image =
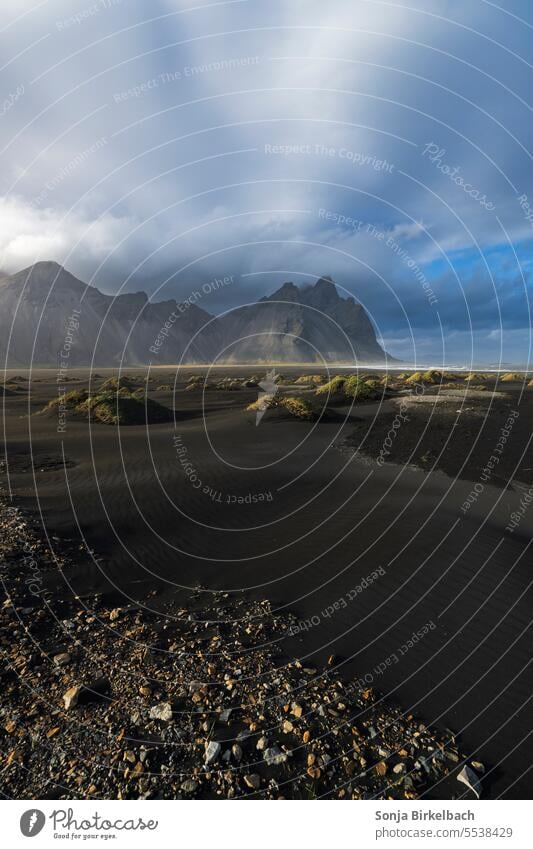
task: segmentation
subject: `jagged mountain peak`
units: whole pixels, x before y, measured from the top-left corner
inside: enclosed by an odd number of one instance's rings
[[[315,283],[298,287],[294,282],[290,281],[283,283],[281,287],[272,294],[261,299],[261,301],[267,301],[282,300],[303,303],[307,303],[309,298],[319,298],[323,300],[327,299],[336,301],[340,299],[336,286],[333,280],[330,276],[326,275],[317,279]]]
[[[387,356],[377,342],[374,329],[363,307],[352,298],[340,296],[331,277],[322,275],[313,285],[300,287],[288,280],[275,292],[256,303],[234,309],[215,318],[194,303],[177,304],[175,300],[153,302],[144,292],[108,295],[78,279],[56,262],[44,261],[2,280],[0,291],[0,357],[18,365],[33,363],[45,364],[56,363],[73,309],[79,318],[72,340],[69,357],[70,364],[86,364],[90,362],[107,365],[117,362],[139,365],[146,363],[178,363],[183,356],[190,363],[227,362],[355,362],[382,362]]]

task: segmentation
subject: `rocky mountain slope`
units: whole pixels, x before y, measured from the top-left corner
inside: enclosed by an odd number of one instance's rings
[[[378,343],[371,323],[363,307],[352,298],[341,298],[330,278],[322,278],[314,285],[301,288],[286,282],[278,291],[255,304],[235,309],[221,317],[214,318],[194,303],[179,304],[172,300],[151,303],[144,292],[110,296],[80,281],[57,263],[40,262],[11,276],[0,276],[0,361],[9,366],[80,365],[141,365],[150,362],[173,364],[182,360],[190,364],[217,362],[347,362],[383,363],[387,356]]]

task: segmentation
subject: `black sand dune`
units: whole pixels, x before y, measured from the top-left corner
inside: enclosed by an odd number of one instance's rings
[[[337,421],[299,422],[267,413],[259,427],[243,408],[257,398],[257,390],[186,392],[181,382],[173,392],[157,391],[157,401],[179,412],[177,423],[127,427],[91,426],[83,421],[69,420],[64,434],[57,434],[54,419],[31,415],[53,396],[53,378],[33,386],[29,397],[6,397],[8,481],[20,506],[42,514],[49,533],[80,542],[80,533],[100,558],[97,565],[82,551],[75,570],[50,582],[53,593],[105,593],[120,602],[144,600],[151,589],[154,608],[177,591],[185,596],[198,584],[205,589],[206,609],[213,589],[271,600],[275,607],[294,612],[302,624],[282,648],[286,655],[323,663],[331,655],[342,674],[354,675],[434,725],[455,730],[467,755],[485,764],[484,797],[525,798],[530,790],[528,741],[531,694],[529,624],[533,509],[525,512],[514,532],[505,529],[532,479],[533,456],[528,442],[533,411],[533,390],[509,383],[487,419],[467,417],[452,429],[449,412],[436,405],[401,427],[395,464],[388,460],[381,466],[353,451],[369,435],[361,450],[375,460],[396,411],[389,401],[336,411]],[[511,408],[521,412],[493,481],[488,479],[466,512],[460,510],[477,483]],[[75,466],[34,472],[8,460],[30,449],[53,458],[64,452]],[[443,799],[463,792],[458,785],[441,787]],[[437,458],[451,432],[457,442],[445,450],[446,461]],[[381,576],[369,583],[366,577],[379,568]],[[155,385],[167,383],[169,375],[160,374]],[[458,468],[461,445],[466,466]],[[412,640],[413,633],[426,629],[425,636]]]

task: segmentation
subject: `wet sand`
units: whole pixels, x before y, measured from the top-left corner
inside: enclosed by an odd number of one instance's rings
[[[506,397],[465,402],[457,425],[452,410],[436,404],[402,425],[392,453],[381,466],[374,462],[397,412],[391,400],[336,410],[333,419],[309,424],[268,410],[259,427],[244,407],[257,398],[257,390],[188,392],[181,381],[174,392],[150,392],[150,396],[176,410],[176,423],[116,428],[69,418],[64,433],[57,433],[57,420],[34,414],[54,396],[54,373],[36,372],[30,389],[5,397],[7,485],[19,507],[41,518],[53,545],[55,535],[76,554],[77,566],[46,578],[52,594],[86,596],[100,591],[117,604],[142,602],[159,610],[171,597],[186,597],[200,585],[208,612],[213,591],[223,590],[255,599],[269,598],[276,610],[294,612],[301,624],[294,635],[284,638],[283,654],[322,664],[332,655],[341,675],[354,676],[433,725],[457,732],[462,752],[485,764],[484,797],[527,798],[531,788],[528,739],[531,693],[529,623],[533,509],[526,510],[512,531],[505,529],[533,480],[531,439],[533,389],[499,384]],[[512,409],[520,411],[495,471],[465,511],[461,511],[479,480]],[[442,799],[461,794],[465,788],[442,786]],[[251,367],[225,371],[244,375],[259,371]],[[31,445],[34,462],[24,464]],[[169,381],[167,369],[156,383]]]

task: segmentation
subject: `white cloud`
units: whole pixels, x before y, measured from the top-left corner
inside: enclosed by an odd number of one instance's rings
[[[119,220],[107,214],[95,221],[78,214],[73,214],[63,217],[53,209],[36,209],[20,198],[0,198],[0,268],[5,271],[14,272],[37,261],[44,260],[53,260],[63,264],[74,250],[75,257],[80,255],[89,258],[96,264],[112,249],[119,239],[126,235],[132,224],[127,219]]]

